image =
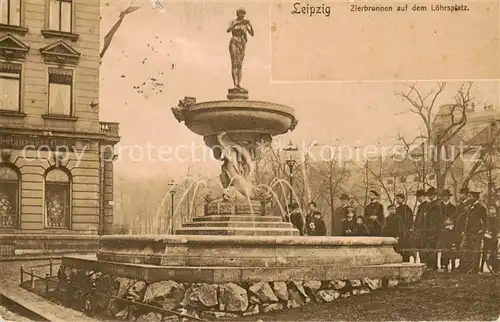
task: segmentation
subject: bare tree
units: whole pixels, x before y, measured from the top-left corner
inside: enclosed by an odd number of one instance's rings
[[[110,30],[109,30],[104,38],[104,43],[100,53],[101,60],[104,56],[111,43],[114,36],[120,27],[122,23],[124,20],[125,16],[139,9],[140,9],[140,7],[136,7],[130,6],[121,12],[117,21]]]
[[[396,95],[409,105],[407,112],[416,115],[421,121],[423,132],[420,136],[420,144],[425,145],[425,150],[424,157],[429,164],[435,176],[437,190],[440,192],[445,188],[446,180],[451,168],[456,160],[461,155],[454,150],[453,145],[457,143],[456,140],[457,136],[467,123],[467,112],[474,109],[475,103],[471,94],[471,90],[473,83],[466,83],[461,85],[454,97],[454,103],[443,106],[437,106],[437,102],[448,85],[444,82],[439,82],[435,88],[425,93],[417,88],[417,84],[406,84],[406,91],[397,92]]]
[[[318,162],[309,162],[309,170],[307,175],[308,179],[308,184],[310,188],[313,199],[320,202],[324,201],[331,216],[335,211],[336,197],[344,186],[345,181],[351,174],[349,169],[346,164],[348,161],[342,160],[337,146],[329,146],[330,150],[327,158]]]
[[[499,151],[498,138],[500,134],[500,128],[498,120],[493,120],[484,131],[488,131],[486,137],[481,143],[477,150],[475,152],[475,157],[473,161],[473,164],[463,179],[463,185],[467,187],[472,180],[487,187],[489,203],[493,203],[491,199],[497,185],[497,173],[500,168],[498,161]]]

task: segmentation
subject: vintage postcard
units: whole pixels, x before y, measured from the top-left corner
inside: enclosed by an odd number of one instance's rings
[[[500,315],[500,39],[500,2],[496,0],[312,0],[308,1],[280,0],[0,0],[0,287],[0,321],[427,321],[498,320]]]

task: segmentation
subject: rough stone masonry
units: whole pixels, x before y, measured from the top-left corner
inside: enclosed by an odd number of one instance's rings
[[[62,302],[75,309],[85,311],[94,316],[117,319],[140,321],[180,321],[185,319],[181,315],[187,315],[209,320],[221,318],[235,318],[291,308],[301,307],[311,302],[322,303],[334,302],[351,297],[370,293],[379,289],[396,287],[401,283],[412,283],[414,279],[372,279],[368,277],[358,280],[335,280],[327,281],[311,280],[305,281],[209,284],[205,283],[181,283],[170,280],[147,283],[143,281],[107,275],[101,272],[85,270],[61,266],[58,275],[59,280],[56,291]],[[164,309],[159,311],[154,308]]]

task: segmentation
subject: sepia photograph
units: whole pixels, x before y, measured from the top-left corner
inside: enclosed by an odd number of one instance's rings
[[[397,0],[307,1],[273,0],[0,0],[0,321],[126,321],[149,322],[236,321],[500,321],[500,19],[500,2],[492,0],[454,2],[450,0],[406,2]]]

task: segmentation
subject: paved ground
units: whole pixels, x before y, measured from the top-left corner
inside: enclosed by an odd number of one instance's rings
[[[0,320],[8,321],[23,322],[28,322],[33,320],[26,318],[23,316],[19,315],[19,313],[12,312],[11,309],[5,306],[0,305]]]
[[[54,322],[77,321],[95,321],[84,314],[50,302],[39,296],[31,292],[19,287],[20,279],[20,269],[22,264],[26,270],[31,271],[28,267],[44,265],[43,267],[34,268],[33,273],[43,277],[49,272],[49,268],[45,265],[51,261],[47,260],[39,260],[35,261],[8,261],[0,262],[0,292],[5,293],[5,296],[10,298],[14,301],[20,303],[39,315],[32,315],[28,310],[19,309],[19,306],[9,306],[9,303],[0,303],[0,315],[2,315],[4,320],[19,321],[36,321],[41,313],[49,320]],[[60,260],[54,260],[53,270],[52,275],[56,275],[59,268]],[[23,281],[29,281],[29,276],[25,276]]]
[[[34,265],[47,264],[49,263],[48,259],[43,261],[15,261],[17,262],[8,261],[0,262],[0,289],[4,290],[14,286],[18,286],[20,281],[20,268],[22,264],[26,267]],[[0,319],[8,321],[20,321],[22,322],[31,320],[24,317],[20,314],[26,315],[26,312],[25,312],[13,307],[7,303],[3,302],[5,303],[0,303]],[[45,274],[41,269],[37,269],[34,273]]]

